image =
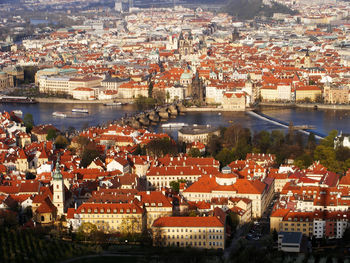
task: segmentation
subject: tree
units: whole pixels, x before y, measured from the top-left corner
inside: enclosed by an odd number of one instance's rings
[[[148,86],[148,97],[151,98],[152,98],[153,88],[154,85],[152,81],[151,80]]]
[[[236,159],[235,158],[234,152],[226,148],[223,148],[215,157],[215,159],[219,161],[221,165],[221,167],[223,167],[227,165]]]
[[[85,222],[81,224],[77,231],[77,237],[78,235],[79,239],[82,239],[86,241],[93,233],[97,231],[97,227],[96,225],[89,222]]]
[[[32,114],[28,113],[27,112],[24,116],[23,121],[26,128],[26,132],[29,133],[30,133],[34,125],[34,122]]]
[[[68,140],[64,136],[60,135],[56,137],[55,141],[55,145],[57,149],[65,149],[69,144]]]
[[[141,230],[141,226],[140,219],[139,219],[135,217],[130,217],[132,218],[124,218],[121,223],[121,229],[123,234],[135,234],[135,233],[140,231]]]
[[[324,101],[323,95],[321,94],[317,94],[315,98],[315,102],[318,103],[323,103]]]
[[[261,153],[267,153],[267,152],[270,147],[271,142],[270,141],[270,133],[266,131],[261,131],[255,135],[253,140],[254,144],[255,147],[258,148]]]
[[[200,157],[201,155],[201,153],[198,148],[191,148],[188,154],[190,157]]]
[[[177,193],[179,192],[180,184],[178,181],[171,181],[169,184],[172,190]]]
[[[161,139],[157,138],[152,140],[145,146],[147,154],[159,157],[161,157],[167,154],[173,155],[177,154],[177,146],[174,142],[174,141],[166,137]]]
[[[350,159],[350,149],[346,147],[341,146],[339,147],[335,150],[336,156],[336,160],[344,162],[348,159]]]
[[[313,163],[313,159],[312,156],[306,153],[304,153],[304,154],[296,158],[296,161],[295,159],[294,164],[300,168],[304,169],[308,167]]]
[[[327,136],[323,139],[321,140],[320,144],[327,147],[331,147],[334,148],[334,140],[337,135],[338,135],[338,131],[337,130],[333,130],[329,132],[328,136]]]
[[[212,135],[209,139],[207,146],[207,150],[210,155],[211,153],[211,156],[215,157],[222,148],[221,138],[216,135]]]
[[[98,152],[96,144],[94,142],[90,142],[84,149],[82,153],[81,160],[81,164],[80,162],[81,167],[86,167],[95,159],[100,156],[99,152]]]
[[[54,140],[57,136],[56,130],[54,129],[49,129],[47,133],[46,140]]]
[[[316,145],[316,141],[315,134],[311,132],[310,133],[308,137],[307,146],[307,148],[311,151],[313,151],[315,149]]]
[[[153,90],[153,94],[152,95],[154,99],[155,99],[157,104],[160,105],[164,104],[166,96],[165,92],[161,90],[157,89],[158,90]]]
[[[232,125],[224,130],[224,140],[225,146],[230,148],[234,147],[238,147],[237,146],[239,142],[240,141],[244,139],[248,136],[250,137],[250,131],[248,135],[247,132],[239,125]]]

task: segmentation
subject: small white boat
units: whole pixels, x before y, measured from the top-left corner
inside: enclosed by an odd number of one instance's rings
[[[217,114],[220,116],[223,114],[220,112]]]
[[[109,103],[105,103],[104,106],[119,106],[124,105],[120,102],[113,102]]]
[[[62,117],[63,118],[67,117],[67,115],[61,112],[53,112],[52,115],[56,117]]]
[[[13,113],[17,116],[22,116],[23,114],[24,113],[20,110],[13,110]]]
[[[169,128],[167,129],[176,128],[181,128],[189,125],[185,123],[165,123],[167,124],[162,124],[161,127],[164,128]]]
[[[72,112],[83,113],[89,113],[88,109],[80,108],[74,108],[73,107]]]

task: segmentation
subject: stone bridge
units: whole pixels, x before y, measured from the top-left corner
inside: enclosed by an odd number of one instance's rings
[[[158,106],[151,110],[140,112],[126,118],[122,118],[119,122],[124,125],[128,125],[134,128],[138,129],[144,127],[148,127],[162,121],[166,121],[170,118],[174,118],[185,113],[186,109],[180,101],[179,103],[175,103],[162,106]]]

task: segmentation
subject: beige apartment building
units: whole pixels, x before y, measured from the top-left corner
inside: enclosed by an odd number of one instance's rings
[[[313,103],[315,101],[317,97],[322,95],[322,91],[319,87],[315,86],[302,86],[295,89],[295,100],[298,101],[302,101],[306,99],[310,99]]]
[[[68,76],[60,76],[56,75],[54,76],[41,76],[38,78],[39,90],[42,93],[52,93],[61,94],[63,93],[72,95],[74,90],[78,88],[87,88],[91,89],[100,86],[102,79],[98,77],[92,77],[88,76],[72,78]]]
[[[324,89],[324,101],[325,103],[336,104],[347,104],[349,101],[349,88],[345,87],[339,87],[335,88],[327,86],[325,86]]]
[[[144,226],[144,210],[139,206],[134,203],[83,203],[77,210],[68,209],[68,213],[67,218],[70,224],[76,231],[82,223],[91,223],[97,226],[99,230],[109,233],[118,232],[140,233]]]
[[[227,92],[223,94],[222,104],[223,110],[232,111],[244,111],[246,106],[246,94],[241,92],[240,93],[232,92]]]
[[[154,222],[152,227],[153,235],[153,242],[154,246],[166,246],[189,247],[208,249],[224,249],[225,245],[225,225],[216,217],[212,217],[161,217]]]

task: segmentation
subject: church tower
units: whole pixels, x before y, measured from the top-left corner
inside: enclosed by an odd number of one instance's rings
[[[63,177],[60,171],[59,164],[59,159],[58,157],[56,164],[56,168],[52,175],[53,181],[53,203],[57,209],[57,213],[58,217],[63,215],[65,211],[64,207],[65,201],[65,191]]]

